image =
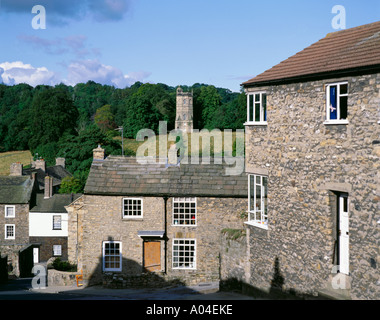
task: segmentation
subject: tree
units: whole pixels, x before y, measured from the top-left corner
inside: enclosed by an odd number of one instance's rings
[[[107,131],[112,130],[116,128],[116,125],[114,120],[114,116],[111,110],[111,105],[104,105],[104,106],[98,109],[97,110],[95,114],[94,121],[98,127],[103,133],[107,133]]]
[[[126,119],[124,123],[124,132],[126,137],[135,138],[138,131],[145,128],[153,130],[157,133],[158,129],[159,121],[169,121],[168,110],[174,110],[174,103],[172,98],[162,85],[143,84],[126,100],[125,107],[126,113],[125,115]]]
[[[78,134],[65,134],[58,143],[58,148],[57,156],[66,158],[66,168],[78,179],[82,189],[83,189],[93,160],[93,150],[100,144],[105,150],[106,155],[112,154],[117,155],[121,155],[121,147],[120,142],[109,138],[104,134],[101,131],[95,124],[92,124],[87,127]],[[125,154],[131,154],[131,152],[126,149]]]
[[[31,110],[31,136],[29,146],[33,153],[37,146],[59,141],[60,138],[66,133],[74,133],[78,116],[78,112],[69,95],[64,89],[57,87],[40,91],[33,99]]]
[[[83,184],[81,184],[80,179],[77,178],[73,176],[68,176],[62,179],[59,191],[60,194],[76,193],[80,193],[81,192],[83,188]]]
[[[202,117],[204,125],[203,127],[210,130],[220,127],[220,123],[216,122],[215,113],[221,105],[221,97],[217,90],[214,86],[207,86],[201,88],[200,94],[198,98],[198,102],[202,105],[203,109],[202,110]]]

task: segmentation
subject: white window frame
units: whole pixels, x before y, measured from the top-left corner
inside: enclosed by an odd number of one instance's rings
[[[52,218],[52,230],[62,230],[62,216],[60,215],[53,215]],[[54,222],[55,218],[59,218],[59,223],[56,223],[55,224],[55,220]],[[59,224],[59,229],[57,226],[56,228],[56,224],[58,225]]]
[[[189,227],[197,226],[197,198],[191,197],[180,198],[176,197],[178,198],[173,198],[172,205],[173,205],[172,210],[172,226],[191,226]],[[180,204],[183,203],[184,205],[184,212],[175,213],[175,204]],[[195,204],[195,211],[194,213],[190,212],[185,212],[186,208],[186,204],[189,204],[188,208],[191,212],[192,207],[191,204]],[[185,218],[181,219],[177,218],[176,215],[180,215],[183,214]],[[188,224],[179,222],[182,220],[191,222]],[[192,215],[194,215],[194,219],[193,219]],[[194,221],[194,223],[190,223],[193,222]],[[190,216],[188,217],[185,216]]]
[[[114,271],[118,272],[122,271],[122,242],[118,241],[103,241],[102,246],[102,267],[104,272]],[[106,256],[106,245],[108,244],[118,244],[119,246],[119,253],[117,254],[107,254]],[[119,258],[119,262],[118,260],[119,267],[115,268],[110,267],[106,267],[106,257],[112,257],[116,258],[115,261],[116,263],[118,256]]]
[[[348,102],[349,90],[349,86],[347,81],[343,81],[345,82],[340,82],[328,84],[326,86],[326,121],[323,123],[327,125],[332,124],[347,124],[349,123],[348,119],[340,119],[341,108],[340,107],[340,98],[343,97],[347,97],[347,117],[348,115]],[[337,87],[337,119],[330,119],[330,89],[333,85]],[[347,85],[347,93],[343,94],[340,93],[341,87],[343,85]]]
[[[14,240],[15,238],[15,224],[5,224],[5,228],[4,229],[5,233],[4,238],[7,240]],[[7,231],[8,227],[12,227],[13,229],[13,236],[8,236],[8,232]]]
[[[264,229],[268,230],[268,222],[267,203],[265,206],[265,194],[267,195],[268,190],[268,177],[263,175],[249,174],[248,177],[248,221],[245,223],[251,225]],[[260,186],[260,203],[257,203],[256,190],[256,186]],[[254,194],[252,198],[251,193],[251,177],[253,177],[253,184],[254,182],[253,188]],[[264,185],[264,179],[267,179],[266,189]],[[257,184],[257,178],[260,178],[260,182]],[[256,211],[256,209],[260,204],[260,209]],[[253,206],[253,210],[251,209]]]
[[[257,92],[251,92],[247,93],[247,122],[243,125],[267,125],[267,102],[266,103],[265,111],[264,113],[263,100],[263,95],[265,95],[267,101],[267,93],[264,91],[261,91]],[[256,104],[260,104],[260,119],[259,121],[255,120],[255,116],[256,112],[255,113]],[[250,114],[251,116],[250,109],[250,97],[253,96],[253,112],[252,119],[254,120],[250,120]],[[256,101],[256,95],[259,95],[259,101]]]
[[[196,239],[184,238],[174,238],[172,244],[172,269],[185,270],[194,270],[196,269],[196,265],[197,249]],[[193,252],[192,262],[184,262],[189,265],[187,266],[180,266],[181,258],[184,259],[186,258],[185,252]],[[175,246],[180,246],[193,247],[193,251],[191,250],[178,250],[180,249],[175,250]],[[187,245],[186,241],[190,241],[194,243],[188,243]],[[174,261],[177,256],[178,261]]]
[[[53,245],[53,256],[62,256],[62,245]]]
[[[143,199],[141,198],[123,198],[122,203],[122,218],[125,219],[142,219],[143,217]],[[125,211],[125,202],[126,200],[131,201],[139,201],[141,204],[140,214],[136,215],[130,214],[126,214]],[[135,203],[132,203],[132,207],[134,204]],[[131,212],[133,212],[133,207]]]
[[[5,218],[15,218],[15,206],[13,205],[5,205]],[[8,215],[8,209],[11,208],[13,209],[13,215]]]

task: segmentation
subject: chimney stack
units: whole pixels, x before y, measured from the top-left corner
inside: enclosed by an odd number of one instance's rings
[[[64,169],[65,167],[65,158],[56,158],[56,165],[59,165],[63,167]]]
[[[15,163],[12,163],[10,167],[10,176],[22,176],[23,168],[23,164],[19,162]]]
[[[45,180],[44,195],[44,199],[48,199],[52,197],[53,179],[53,178],[47,175],[46,177],[45,175]]]
[[[36,169],[42,169],[45,173],[46,169],[46,164],[44,159],[39,159],[34,162],[35,168]]]
[[[93,160],[104,160],[105,152],[105,151],[99,144],[98,147],[95,149],[93,149]]]

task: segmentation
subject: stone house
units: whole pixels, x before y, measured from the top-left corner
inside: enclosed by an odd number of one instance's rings
[[[24,169],[21,163],[11,163],[10,175],[0,177],[0,251],[2,256],[7,256],[9,272],[21,277],[29,276],[34,263],[46,261],[53,256],[60,256],[67,259],[67,212],[64,207],[80,195],[62,195],[53,193],[58,190],[63,178],[72,174],[65,169],[64,159],[60,158],[55,166],[46,166],[45,161],[37,159],[32,168]]]
[[[243,84],[247,97],[246,148],[246,168],[249,186],[249,217],[246,223],[249,236],[250,264],[250,276],[245,279],[248,284],[261,290],[268,291],[274,286],[279,290],[315,294],[322,294],[349,299],[380,299],[379,267],[380,263],[380,185],[380,22],[370,24],[329,34],[318,42]],[[275,267],[280,280],[274,285],[272,277]]]
[[[28,222],[29,224],[28,214],[33,191],[34,181],[30,176],[0,176],[0,253],[2,258],[7,257],[8,271],[18,276],[26,274],[31,271],[31,264],[26,264],[24,269],[24,264],[20,267],[21,260],[26,256],[30,256],[29,243]]]
[[[222,230],[226,228],[244,228],[244,221],[240,216],[245,213],[247,205],[247,184],[245,172],[238,176],[225,176],[223,165],[205,164],[194,165],[188,164],[168,165],[157,163],[142,164],[134,158],[110,156],[104,159],[104,149],[94,149],[94,159],[85,188],[83,196],[67,207],[69,214],[69,261],[75,262],[83,273],[85,281],[90,284],[102,283],[111,286],[161,286],[173,281],[188,284],[216,281],[219,279],[220,239]]]

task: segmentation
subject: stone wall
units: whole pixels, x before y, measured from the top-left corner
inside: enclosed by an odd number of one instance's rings
[[[222,230],[220,237],[221,238],[220,247],[220,279],[222,288],[231,289],[236,289],[243,290],[242,285],[245,283],[249,283],[249,260],[248,241],[249,237],[245,229],[235,229],[227,228]]]
[[[283,277],[282,287],[287,290],[314,294],[327,285],[334,265],[334,253],[336,214],[332,209],[332,191],[349,192],[350,254],[350,275],[351,287],[350,294],[352,299],[380,299],[379,269],[380,255],[379,246],[380,234],[379,230],[380,212],[379,208],[380,128],[379,120],[380,90],[380,74],[375,74],[327,81],[318,81],[249,89],[249,91],[267,91],[267,110],[268,126],[247,126],[246,135],[246,172],[254,174],[263,174],[268,176],[268,210],[269,220],[268,231],[250,226],[251,285],[264,289],[270,288],[275,261]],[[326,103],[325,85],[339,81],[349,81],[348,114],[348,125],[325,125]]]
[[[52,256],[53,258],[53,245],[61,245],[61,248],[62,254],[60,257],[61,259],[66,261],[68,259],[67,248],[67,241],[68,241],[67,237],[30,237],[30,243],[38,245],[39,251],[39,260],[40,262],[44,262],[48,261]]]
[[[77,287],[76,276],[80,274],[80,272],[66,272],[60,271],[53,269],[48,269],[47,272],[47,286],[70,286]]]
[[[19,255],[19,251],[27,246],[29,242],[29,204],[19,204],[15,205],[15,218],[5,218],[5,204],[0,204],[0,252],[4,255],[8,255],[8,271],[12,274],[19,276],[20,274]],[[15,239],[5,239],[5,224],[15,224]]]

